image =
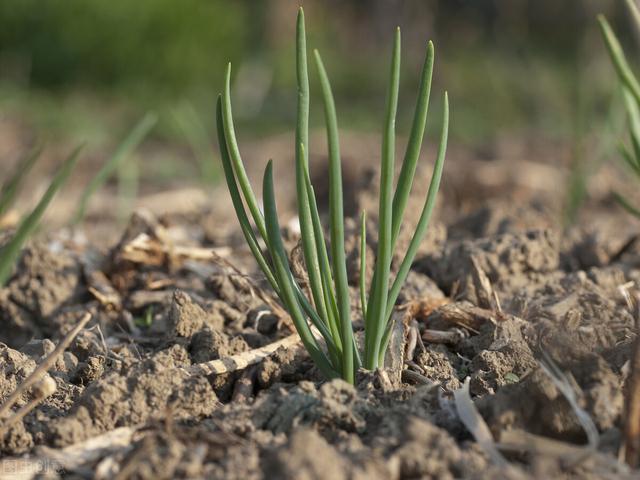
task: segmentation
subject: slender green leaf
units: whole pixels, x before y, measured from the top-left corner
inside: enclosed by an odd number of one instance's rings
[[[626,87],[623,87],[623,97],[629,123],[629,132],[634,154],[634,156],[630,158],[635,166],[640,169],[640,111],[638,107],[638,104],[633,96]]]
[[[319,52],[315,50],[315,58],[320,80],[324,106],[329,156],[329,200],[330,222],[331,256],[339,317],[342,345],[344,346],[353,344],[353,332],[350,311],[350,302],[349,289],[347,277],[344,241],[344,219],[341,164],[337,118],[334,100],[330,83]],[[354,366],[354,355],[352,349],[343,348],[343,378],[350,383],[354,382],[355,377]]]
[[[362,210],[360,225],[360,252],[359,250],[360,258],[359,283],[359,289],[361,306],[362,318],[366,318],[367,301],[366,294],[366,212]]]
[[[339,317],[335,297],[333,290],[333,280],[328,255],[324,238],[324,234],[319,215],[314,190],[310,180],[308,164],[303,163],[301,172],[305,182],[307,197],[312,221],[313,233],[319,261],[320,277],[323,297],[326,308],[325,313],[329,327],[337,347],[341,352],[342,348],[338,322]],[[299,148],[303,149],[301,143]]]
[[[599,15],[598,20],[604,40],[615,68],[620,79],[633,95],[638,103],[640,101],[640,86],[627,61],[622,48],[618,40],[606,19],[603,15]]]
[[[626,0],[626,3],[629,10],[634,20],[637,29],[640,30],[640,11],[637,6],[635,2],[635,0]]]
[[[262,213],[259,208],[255,195],[252,189],[245,169],[242,161],[236,138],[232,112],[230,93],[231,63],[227,67],[225,81],[225,87],[222,95],[223,105],[222,113],[225,138],[231,161],[236,176],[246,202],[255,224],[262,238],[266,239],[266,229],[264,219]]]
[[[402,219],[411,189],[417,164],[421,150],[427,118],[431,87],[434,59],[434,48],[433,43],[429,42],[427,48],[426,55],[421,75],[417,101],[411,131],[393,200],[392,250],[394,249],[400,230]]]
[[[273,174],[272,163],[270,160],[267,165],[263,179],[263,201],[265,212],[265,218],[267,234],[267,242],[269,249],[272,254],[275,274],[281,289],[281,297],[291,317],[305,347],[316,364],[324,374],[330,378],[338,376],[325,355],[319,347],[303,314],[297,299],[290,269],[280,234],[280,229],[275,201],[275,196],[273,184]]]
[[[390,271],[392,247],[392,194],[394,171],[395,141],[395,122],[398,98],[400,71],[400,29],[398,28],[395,35],[391,66],[390,83],[383,133],[381,168],[379,208],[379,230],[377,254],[372,288],[367,309],[368,316],[365,322],[365,333],[367,341],[365,353],[365,367],[371,370],[377,369],[381,341],[384,333],[385,313],[387,308],[388,286]]]
[[[77,147],[67,159],[53,179],[48,188],[32,212],[23,218],[16,232],[9,242],[0,250],[0,285],[4,285],[12,272],[13,266],[19,255],[23,246],[38,225],[47,208],[55,195],[60,188],[67,180],[76,164],[78,156],[82,147]]]
[[[252,228],[243,204],[241,195],[238,189],[224,135],[224,118],[222,112],[222,105],[221,98],[219,95],[216,110],[218,139],[225,178],[239,223],[248,245],[259,266],[277,295],[282,299],[281,288],[273,270],[262,250]],[[302,307],[313,323],[321,332],[327,341],[328,349],[332,352],[338,352],[328,331],[322,321],[304,296],[297,284],[291,279],[294,284],[295,294]]]
[[[438,193],[445,160],[448,136],[449,114],[449,105],[447,92],[444,93],[444,104],[441,136],[436,160],[424,206],[414,233],[389,294],[389,301],[385,315],[385,333],[381,348],[379,361],[382,363],[384,359],[384,355],[388,344],[391,328],[390,318],[396,301],[400,292],[402,286],[405,282],[418,249],[426,233]]]
[[[242,198],[238,189],[231,162],[225,138],[224,130],[224,120],[222,112],[222,107],[221,96],[218,96],[216,107],[217,127],[217,132],[222,164],[225,177],[232,201],[241,229],[249,247],[259,266],[272,287],[279,296],[279,288],[272,268],[269,264],[265,255],[264,255],[252,228],[242,201]]]
[[[334,322],[338,329],[339,325],[338,319],[339,315],[335,293],[333,290],[333,280],[324,237],[324,233],[319,217],[315,193],[310,181],[308,169],[304,172],[307,183],[307,191],[309,195],[309,201],[311,208],[314,227],[314,233],[319,254],[322,279],[330,326]],[[357,370],[362,364],[355,337],[352,337],[353,341],[354,367]],[[341,348],[341,339],[339,334],[332,333],[337,346]]]
[[[31,151],[28,155],[19,161],[14,172],[8,181],[3,185],[0,197],[0,218],[4,215],[12,205],[24,180],[35,164],[39,157],[41,152],[41,147],[37,147]]]
[[[315,306],[320,318],[327,319],[328,315],[328,307],[325,302],[317,248],[312,217],[304,171],[308,166],[308,133],[309,111],[309,87],[307,63],[304,15],[302,8],[300,7],[297,20],[296,39],[296,59],[298,99],[297,112],[295,157],[296,155],[296,185],[298,214],[301,232],[302,249],[307,270],[310,288]]]

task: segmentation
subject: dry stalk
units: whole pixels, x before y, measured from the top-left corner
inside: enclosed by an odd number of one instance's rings
[[[444,344],[453,346],[458,344],[467,337],[466,332],[460,329],[444,330],[446,331],[441,330],[425,329],[422,334],[422,339],[430,343]]]
[[[635,319],[637,335],[634,344],[630,367],[630,373],[627,380],[625,402],[624,435],[624,442],[625,446],[624,453],[625,460],[630,467],[637,468],[640,466],[640,296],[638,291],[631,293],[629,288],[621,288],[630,309]]]
[[[508,463],[496,447],[493,437],[489,428],[482,417],[477,410],[475,405],[471,399],[469,392],[469,380],[468,376],[462,387],[453,392],[456,409],[459,418],[491,460],[496,466],[507,467]]]
[[[217,375],[234,372],[248,367],[257,364],[280,348],[288,349],[301,347],[299,334],[295,333],[263,347],[244,352],[231,356],[207,362],[196,364],[186,369],[192,375]]]
[[[10,409],[25,391],[41,380],[41,377],[47,372],[86,324],[91,320],[91,313],[86,313],[79,322],[60,342],[50,355],[47,356],[36,368],[18,387],[5,401],[0,407],[0,419],[4,418]]]
[[[51,377],[47,376],[33,386],[32,391],[32,399],[26,404],[19,409],[0,426],[0,437],[2,437],[11,426],[22,419],[25,416],[45,399],[53,394],[57,389],[57,384]]]
[[[501,312],[500,304],[496,293],[490,280],[484,271],[482,270],[476,257],[472,255],[471,259],[472,269],[472,279],[474,284],[478,307],[490,310],[497,312]]]

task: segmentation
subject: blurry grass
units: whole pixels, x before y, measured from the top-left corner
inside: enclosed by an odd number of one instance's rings
[[[534,131],[553,139],[564,139],[573,137],[573,91],[579,83],[588,83],[589,104],[594,108],[584,113],[588,116],[603,115],[611,84],[601,73],[603,69],[600,65],[585,67],[580,72],[575,66],[532,54],[527,59],[514,59],[499,52],[448,52],[442,69],[433,81],[435,86],[446,84],[457,99],[451,134],[452,141],[473,147],[482,145],[499,135],[522,136]],[[23,118],[37,130],[75,141],[85,139],[90,144],[108,144],[108,131],[153,107],[162,117],[155,134],[158,138],[190,149],[200,169],[200,174],[210,183],[219,181],[220,172],[211,167],[213,120],[210,114],[215,101],[212,94],[190,94],[176,101],[168,98],[140,99],[97,92],[67,96],[41,91],[26,92],[10,85],[0,84],[0,107]],[[347,58],[337,57],[336,77],[344,79],[336,88],[336,103],[341,109],[344,124],[350,131],[378,131],[381,106],[371,103],[372,92],[385,87],[367,84],[358,91],[351,86],[359,79],[354,73],[359,62],[349,63]],[[296,99],[288,84],[288,78],[280,78],[276,68],[274,82],[259,111],[238,119],[239,127],[257,137],[289,131]],[[401,135],[408,133],[414,99],[409,95],[401,95],[399,101],[398,130]],[[401,85],[416,83],[415,74],[403,71]],[[312,104],[319,104],[319,86],[311,81]],[[321,128],[321,118],[311,117],[311,128]]]
[[[7,180],[3,186],[0,195],[0,218],[11,208],[16,197],[24,180],[36,163],[41,153],[41,148],[37,147],[27,154],[23,159],[19,160],[14,172]]]
[[[173,110],[173,117],[179,129],[190,146],[191,150],[199,165],[200,169],[200,175],[206,186],[210,187],[216,185],[221,179],[221,173],[218,162],[213,153],[214,151],[205,125],[191,102],[183,101]]]
[[[158,120],[156,114],[152,113],[147,113],[131,131],[112,155],[101,167],[91,180],[85,189],[79,201],[78,209],[76,210],[72,222],[75,226],[82,221],[86,212],[88,203],[93,194],[116,172],[118,168],[132,153],[151,130]]]
[[[16,231],[9,241],[0,249],[0,286],[4,285],[12,273],[14,265],[24,245],[38,225],[47,208],[58,191],[67,181],[76,164],[81,147],[77,147],[67,159],[54,177],[49,186],[31,213],[23,217]]]
[[[22,0],[18,2],[0,2],[0,44],[3,75],[39,88],[59,88],[64,89],[91,86],[99,90],[111,91],[118,90],[125,94],[142,97],[154,92],[169,95],[189,89],[205,88],[222,78],[217,66],[224,60],[221,49],[216,45],[224,45],[227,53],[235,54],[242,51],[247,28],[244,18],[251,10],[239,2],[226,2],[222,0],[136,0],[111,0],[107,2],[80,0]]]
[[[254,6],[243,4],[231,6],[216,0],[204,6],[193,0],[178,8],[166,0],[144,0],[137,6],[122,0],[96,5],[74,0],[64,5],[45,0],[39,14],[33,11],[34,0],[27,0],[18,7],[0,6],[0,25],[14,20],[17,31],[0,32],[0,39],[11,40],[0,48],[0,67],[6,64],[5,50],[34,65],[25,71],[26,79],[0,71],[0,108],[17,116],[39,133],[73,143],[84,139],[93,150],[110,147],[123,126],[152,108],[161,118],[154,132],[154,139],[176,148],[140,165],[144,184],[183,181],[204,183],[207,187],[219,181],[220,175],[212,150],[214,97],[210,85],[218,83],[223,71],[222,50],[234,60],[251,51],[250,61],[270,65],[268,91],[257,110],[238,115],[237,126],[254,139],[291,130],[296,101],[292,64],[294,57],[293,47],[277,38],[287,33],[269,29],[264,22],[273,22],[277,13],[262,5],[248,23],[245,19]],[[414,28],[434,30],[440,40],[442,64],[434,80],[435,89],[445,85],[457,102],[452,112],[451,143],[475,148],[493,144],[497,138],[538,138],[576,142],[575,89],[579,86],[585,123],[599,124],[606,115],[611,82],[604,50],[598,42],[595,49],[581,29],[563,34],[572,42],[556,43],[546,38],[544,28],[526,32],[500,32],[488,35],[463,29],[446,30],[446,24],[414,24]],[[318,22],[310,26],[309,37],[331,55],[326,58],[335,73],[334,92],[344,128],[362,132],[379,132],[383,106],[370,101],[385,87],[381,75],[365,78],[363,72],[385,71],[384,59],[388,53],[374,34],[358,55],[353,55],[350,43],[358,34],[327,26],[331,11],[317,7]],[[422,47],[416,44],[407,47],[408,61],[401,74],[401,93],[417,81],[415,69]],[[400,94],[397,129],[400,136],[408,135],[414,97]],[[311,103],[317,108],[320,102],[318,81],[311,79]],[[42,54],[48,46],[62,60],[57,64]],[[113,42],[99,43],[107,33],[121,32]],[[577,198],[582,194],[578,170],[573,187]],[[322,116],[311,116],[311,128],[322,127]],[[474,18],[467,29],[482,29],[482,20]],[[104,15],[100,23],[91,20],[89,13],[96,11]],[[29,27],[38,24],[45,30],[30,35]],[[159,44],[146,41],[166,31]],[[47,45],[41,42],[58,38],[62,43]],[[371,19],[364,18],[361,25],[371,29]],[[63,17],[78,8],[78,16]],[[187,160],[180,150],[191,152]],[[97,44],[99,55],[90,49]],[[78,18],[87,20],[81,28]],[[72,68],[63,72],[67,61]],[[442,114],[436,106],[434,115]]]
[[[117,176],[118,190],[117,221],[122,225],[126,224],[132,212],[139,190],[139,184],[140,180],[139,171],[139,159],[137,155],[132,155],[130,161],[121,163],[116,172]]]

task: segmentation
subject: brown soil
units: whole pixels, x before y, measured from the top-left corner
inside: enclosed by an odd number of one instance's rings
[[[447,168],[438,212],[398,303],[399,337],[391,351],[387,373],[360,372],[356,388],[338,380],[324,381],[299,345],[289,340],[293,325],[274,299],[243,244],[222,185],[215,193],[216,206],[157,216],[145,211],[135,214],[119,240],[104,248],[63,230],[34,241],[25,249],[13,279],[0,292],[0,403],[11,394],[87,311],[93,318],[48,372],[58,389],[23,418],[0,432],[0,471],[38,472],[74,478],[385,479],[637,478],[640,474],[618,459],[624,443],[626,388],[634,372],[629,363],[636,338],[637,312],[629,308],[622,287],[634,295],[640,280],[640,244],[628,241],[638,234],[638,225],[613,206],[604,187],[598,186],[589,206],[590,216],[564,232],[557,223],[561,197],[535,175],[548,175],[552,166],[502,160],[458,160],[463,153],[453,151]],[[357,212],[365,207],[369,214],[368,254],[372,263],[375,250],[376,174],[354,162],[349,173],[347,240],[349,271],[357,306]],[[488,427],[499,457],[465,425],[453,395],[467,380],[475,408]],[[292,190],[281,189],[286,243],[292,249],[298,240],[291,222]],[[427,182],[417,182],[405,225],[413,225]],[[256,353],[282,339],[284,347],[258,359]],[[277,165],[282,185],[292,185],[283,161]],[[26,390],[12,410],[28,404],[34,392]],[[412,230],[405,228],[398,247],[401,254]],[[585,424],[584,417],[595,426],[597,445]],[[315,172],[322,168],[322,159],[313,159]]]

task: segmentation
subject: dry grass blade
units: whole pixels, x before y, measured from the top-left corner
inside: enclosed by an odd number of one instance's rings
[[[583,428],[587,436],[589,447],[594,450],[597,449],[599,442],[599,434],[596,426],[589,415],[579,404],[578,397],[573,385],[564,373],[559,368],[548,354],[543,350],[543,358],[539,363],[543,371],[547,374],[554,384],[567,400],[572,408],[580,424]]]
[[[488,426],[477,410],[471,399],[469,392],[469,378],[467,378],[461,388],[453,392],[457,412],[460,419],[465,426],[473,436],[480,446],[488,455],[493,463],[497,466],[507,466],[508,464],[506,460],[498,450]]]
[[[612,468],[622,473],[628,472],[625,466],[610,457],[590,449],[554,439],[537,435],[518,429],[502,431],[500,437],[500,442],[497,446],[501,451],[510,452],[517,454],[530,454],[546,456],[560,460],[565,464],[570,465],[578,464],[588,459],[588,461],[607,468]],[[633,478],[627,476],[614,478]]]

